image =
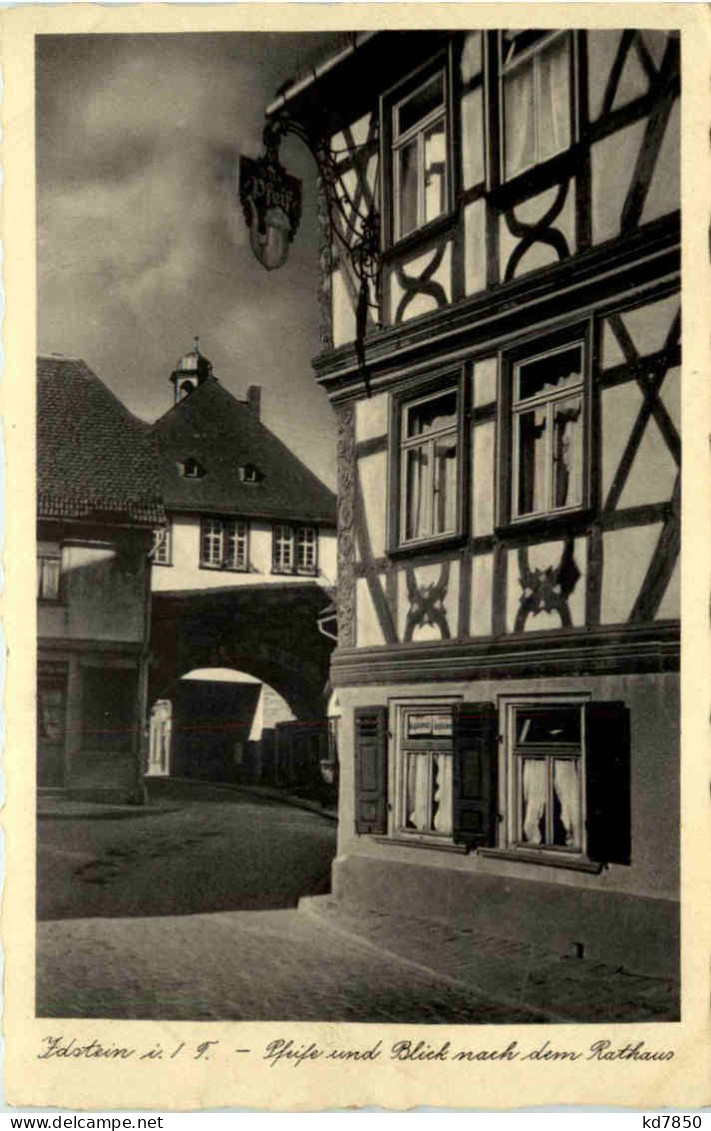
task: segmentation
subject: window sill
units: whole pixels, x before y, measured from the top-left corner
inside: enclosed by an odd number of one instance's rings
[[[462,531],[433,538],[428,538],[420,541],[406,543],[391,547],[388,552],[390,557],[394,559],[416,556],[436,552],[442,549],[448,549],[464,543],[465,537]]]
[[[418,247],[424,241],[435,238],[442,233],[446,233],[456,224],[456,212],[449,211],[406,234],[393,240],[382,254],[383,263],[387,263],[391,258],[404,254]]]
[[[402,834],[392,836],[374,835],[371,839],[380,843],[434,850],[464,855],[468,853],[469,849],[467,845],[459,845],[449,841],[430,840],[418,839]]]
[[[174,563],[170,562],[161,562],[154,559],[151,563],[156,566],[167,567],[172,567]]]
[[[569,528],[571,525],[583,527],[591,521],[594,513],[591,507],[581,508],[573,509],[551,513],[541,514],[511,520],[495,528],[495,535],[500,538],[513,538],[520,534],[532,534],[554,532],[565,527]]]
[[[599,875],[604,865],[585,858],[541,851],[527,850],[518,850],[511,848],[494,848],[480,847],[478,851],[480,855],[489,858],[509,860],[521,863],[529,863]]]
[[[201,562],[199,568],[203,570],[208,570],[213,572],[230,573],[237,573],[246,574],[250,572],[249,566],[239,567],[235,567],[220,565],[213,565]]]
[[[299,577],[306,578],[315,578],[319,576],[319,573],[317,569],[311,570],[276,569],[272,568],[271,572],[273,576]]]

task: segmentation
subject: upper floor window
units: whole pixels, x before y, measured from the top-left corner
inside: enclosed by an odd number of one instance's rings
[[[503,128],[503,177],[509,179],[567,149],[571,142],[571,38],[569,32],[526,31],[504,31],[500,35],[500,67]]]
[[[310,573],[315,571],[317,563],[317,531],[312,527],[300,527],[297,532],[297,572]]]
[[[318,558],[318,533],[316,528],[307,526],[295,527],[281,524],[273,526],[273,572],[287,574],[296,573],[304,575],[313,575],[317,574]]]
[[[216,568],[245,571],[249,568],[248,546],[249,538],[249,528],[247,522],[231,519],[211,518],[202,520],[201,533],[201,548],[200,565],[204,568]]]
[[[154,529],[153,534],[153,552],[152,559],[154,564],[169,565],[172,563],[172,529],[169,523],[168,525]]]
[[[61,548],[56,547],[39,546],[37,557],[37,593],[39,601],[59,601],[60,597],[61,565]]]
[[[402,404],[400,422],[400,544],[414,543],[457,533],[459,510],[459,450],[460,444],[459,389],[455,387]]]
[[[511,513],[514,519],[569,510],[583,506],[585,479],[584,464],[586,449],[584,398],[584,372],[585,352],[583,342],[576,342],[558,349],[522,358],[515,363],[513,369],[512,433],[513,461]]]
[[[444,70],[440,70],[395,104],[392,110],[392,134],[394,197],[394,239],[400,239],[445,213],[448,195],[446,88]]]

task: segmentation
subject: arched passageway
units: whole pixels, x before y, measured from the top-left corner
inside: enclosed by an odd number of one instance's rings
[[[147,770],[148,777],[180,777],[201,780],[234,781],[257,781],[272,777],[276,727],[295,721],[294,715],[285,700],[270,686],[245,673],[223,668],[190,671],[174,682],[152,706],[150,716],[149,752]]]
[[[304,721],[322,718],[325,712],[324,690],[327,684],[330,654],[335,644],[319,632],[317,619],[326,602],[323,588],[313,583],[276,588],[271,586],[179,594],[153,594],[151,646],[153,660],[150,674],[149,703],[166,697],[170,689],[181,676],[196,669],[227,668],[244,673],[269,686],[284,699],[296,718]]]

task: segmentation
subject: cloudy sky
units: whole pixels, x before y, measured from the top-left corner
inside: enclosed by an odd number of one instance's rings
[[[316,295],[318,247],[314,161],[298,140],[288,138],[282,147],[282,161],[304,184],[303,218],[285,267],[268,273],[253,257],[235,187],[239,154],[259,155],[265,108],[280,85],[314,58],[328,53],[330,37],[314,34],[213,34],[38,36],[37,41],[38,349],[82,357],[138,417],[151,421],[170,407],[172,389],[167,380],[178,358],[190,348],[195,334],[222,384],[239,397],[252,382],[262,386],[263,420],[332,487],[335,480],[333,414],[325,395],[316,385],[309,361],[319,351]]]

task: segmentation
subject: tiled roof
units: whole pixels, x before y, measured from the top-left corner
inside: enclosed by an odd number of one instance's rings
[[[103,521],[155,525],[164,521],[154,444],[149,428],[131,414],[81,359],[44,356],[38,359],[37,390],[37,474],[38,516],[48,518],[99,518]]]
[[[157,444],[164,505],[168,511],[199,512],[332,524],[336,522],[336,497],[259,419],[248,403],[236,399],[211,377],[157,421],[154,428]],[[200,478],[184,477],[180,464],[187,459],[195,459],[205,472]],[[250,464],[257,468],[258,482],[250,483],[240,479],[240,468]]]

